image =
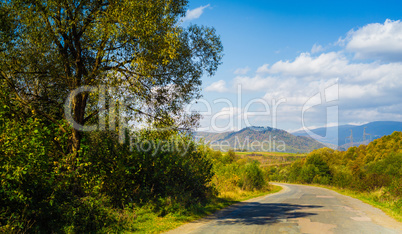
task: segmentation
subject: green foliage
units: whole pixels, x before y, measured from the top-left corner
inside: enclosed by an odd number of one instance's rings
[[[111,211],[114,211],[110,208],[109,201],[104,197],[99,197],[87,196],[80,199],[73,200],[72,202],[65,203],[60,206],[60,209],[63,210],[63,216],[61,220],[56,220],[63,222],[60,224],[65,224],[57,231],[68,233],[87,233],[96,231],[101,232],[111,226],[115,226],[114,227],[115,232],[121,228],[115,224],[118,223],[118,217]],[[51,222],[52,221],[57,221],[52,218]]]
[[[1,89],[0,101],[0,232],[28,231],[33,232],[58,232],[77,233],[107,230],[118,231],[121,227],[121,219],[119,213],[114,211],[133,204],[142,205],[148,203],[155,203],[155,209],[164,209],[163,207],[173,207],[164,212],[169,212],[177,207],[184,207],[204,202],[211,198],[215,191],[210,182],[213,175],[211,159],[207,152],[196,145],[190,138],[172,133],[149,132],[139,133],[131,150],[129,141],[122,145],[118,143],[118,135],[113,132],[92,132],[84,135],[79,158],[63,154],[59,147],[67,147],[69,136],[58,127],[62,125],[68,130],[67,124],[62,122],[58,125],[36,118],[30,117],[26,110],[19,110],[14,106],[7,89]],[[135,145],[151,145],[145,152]],[[170,205],[165,204],[162,200],[169,201]]]
[[[309,180],[305,182],[311,183],[311,182],[328,184],[332,176],[328,164],[324,160],[322,155],[314,153],[314,154],[309,155],[306,159],[306,161],[305,166],[310,168],[310,173],[315,172],[311,175],[313,176],[312,180]]]
[[[22,121],[11,120],[7,118],[9,107],[1,103],[3,108],[0,111],[0,172],[1,179],[0,196],[0,226],[12,226],[21,230],[25,230],[34,224],[39,225],[54,225],[50,222],[45,222],[50,216],[59,217],[61,214],[55,208],[58,199],[64,200],[64,196],[62,188],[69,178],[64,173],[62,156],[55,147],[54,142],[66,142],[65,136],[57,131],[54,125],[46,125],[38,119],[28,118]]]
[[[289,174],[289,180],[293,182],[298,182],[299,180],[299,176],[301,173],[302,168],[303,164],[299,161],[294,161],[296,162],[292,163],[289,169],[289,172],[288,170],[282,171],[281,169],[281,171]],[[282,174],[282,178],[283,180],[283,176]]]
[[[231,191],[235,190],[237,188],[249,191],[256,190],[266,189],[268,185],[268,178],[264,170],[260,167],[260,163],[258,161],[246,159],[240,159],[236,161],[235,160],[237,156],[231,151],[224,155],[219,151],[209,150],[209,155],[214,161],[214,166],[213,168],[215,175],[212,180],[220,192]]]
[[[354,178],[352,173],[346,166],[342,165],[335,165],[333,169],[332,185],[342,188],[346,188],[350,187],[355,183]]]
[[[222,158],[222,162],[227,163],[234,163],[232,162],[236,161],[237,158],[235,153],[231,148]]]
[[[186,115],[182,109],[195,98],[200,98],[201,77],[205,74],[210,76],[214,74],[221,62],[223,49],[220,39],[214,28],[194,25],[184,28],[179,22],[186,12],[188,1],[184,0],[176,1],[171,0],[133,1],[129,0],[113,1],[67,1],[63,2],[51,0],[43,1],[12,1],[0,1],[0,78],[14,95],[14,104],[21,109],[26,108],[37,113],[39,117],[58,125],[60,120],[64,118],[64,105],[71,92],[84,86],[96,88],[101,85],[113,88],[113,99],[133,97],[125,102],[127,117],[150,124],[162,123],[172,128],[183,127],[187,128],[196,126],[199,115],[195,114]],[[81,125],[89,125],[97,120],[102,108],[107,109],[107,105],[98,100],[100,90],[91,92],[81,92],[72,98],[69,110],[75,122]],[[83,135],[77,128],[69,132],[69,143],[63,153],[77,152],[80,148]]]
[[[246,190],[261,189],[268,184],[264,177],[264,173],[260,167],[259,168],[259,164],[256,160],[246,164],[242,170],[241,180],[239,182],[239,186]]]
[[[169,200],[170,208],[174,203],[178,207],[185,207],[204,202],[212,197],[214,190],[209,184],[213,175],[211,162],[206,152],[198,149],[197,145],[188,138],[179,135],[170,141],[154,140],[154,146],[147,151],[139,151],[135,147],[130,151],[129,144],[119,145],[117,141],[117,136],[112,133],[104,132],[94,133],[85,138],[84,142],[93,147],[82,147],[80,161],[74,164],[77,168],[71,173],[70,165],[63,156],[54,151],[50,142],[52,137],[49,127],[44,127],[40,122],[29,119],[24,125],[6,121],[2,122],[5,131],[0,135],[2,142],[0,150],[3,156],[0,160],[1,187],[0,192],[0,226],[5,230],[28,230],[66,232],[87,232],[99,230],[115,225],[119,218],[110,210],[116,208],[120,209],[134,203],[139,204],[156,203],[155,209],[163,209],[168,206],[163,201]],[[166,151],[160,151],[164,147],[173,147]],[[149,142],[142,138],[139,142]],[[174,206],[164,213],[174,210]]]
[[[65,146],[68,141],[68,134],[63,133],[58,126],[28,117],[20,113],[21,117],[18,121],[9,119],[11,104],[2,102],[0,113],[0,152],[2,156],[0,160],[1,187],[0,192],[0,232],[16,232],[20,231],[35,232],[77,233],[98,232],[120,232],[129,227],[125,211],[128,207],[151,206],[153,211],[161,216],[196,207],[201,207],[215,198],[217,191],[242,189],[247,190],[267,190],[267,178],[257,161],[237,160],[230,151],[224,155],[220,152],[210,150],[202,146],[198,146],[188,137],[171,133],[148,131],[137,133],[131,145],[127,142],[121,145],[115,132],[93,132],[84,135],[79,158],[72,162],[70,157],[61,153],[57,146]],[[133,214],[133,210],[127,213]]]

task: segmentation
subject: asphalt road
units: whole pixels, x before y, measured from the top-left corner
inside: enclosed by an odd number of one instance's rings
[[[345,196],[330,190],[316,187],[299,185],[274,183],[284,188],[281,192],[274,194],[253,199],[243,202],[237,204],[205,218],[182,226],[167,233],[285,233],[340,233],[344,234],[351,233],[402,233],[402,223],[396,221],[385,214],[380,210],[351,197]]]

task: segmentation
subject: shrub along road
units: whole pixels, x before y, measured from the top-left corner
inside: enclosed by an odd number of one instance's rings
[[[208,217],[182,226],[168,233],[343,233],[402,233],[402,224],[396,221],[388,216],[380,210],[358,200],[327,189],[309,186],[277,183],[273,183],[284,188],[281,192],[245,201],[237,204]]]

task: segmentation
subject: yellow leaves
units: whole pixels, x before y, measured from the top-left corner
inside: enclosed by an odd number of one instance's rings
[[[169,64],[170,60],[167,59],[163,59],[163,65],[165,65]]]

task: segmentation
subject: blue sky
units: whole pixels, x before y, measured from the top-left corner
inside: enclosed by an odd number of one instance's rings
[[[194,24],[213,26],[221,37],[225,54],[222,65],[214,77],[203,77],[203,91],[204,99],[198,105],[192,105],[191,109],[197,110],[204,114],[200,130],[221,131],[240,129],[249,125],[271,126],[291,131],[306,127],[331,126],[339,124],[362,123],[383,120],[402,120],[402,78],[402,43],[402,10],[402,3],[394,1],[219,1],[191,1],[183,25]],[[329,107],[337,107],[337,111],[329,111]],[[315,103],[310,109],[305,108],[310,104]]]

